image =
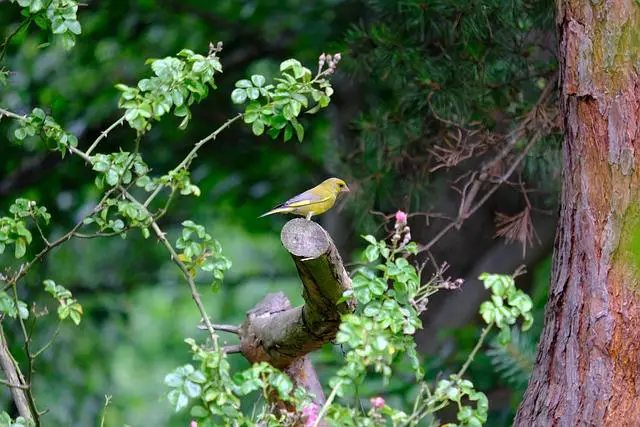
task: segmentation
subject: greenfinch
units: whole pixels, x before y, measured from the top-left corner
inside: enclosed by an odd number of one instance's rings
[[[340,193],[351,192],[344,180],[337,178],[329,178],[318,185],[294,197],[279,205],[260,216],[261,217],[278,213],[289,213],[306,217],[309,221],[312,216],[321,214],[327,211],[333,207]]]

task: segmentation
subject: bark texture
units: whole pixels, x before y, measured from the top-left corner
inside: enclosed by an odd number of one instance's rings
[[[537,352],[536,365],[515,422],[516,426],[640,426],[640,264],[638,255],[640,226],[640,124],[640,6],[632,0],[559,0],[557,14],[559,42],[561,104],[565,125],[563,186],[559,226],[555,245],[553,269],[549,299],[545,314],[545,326]]]

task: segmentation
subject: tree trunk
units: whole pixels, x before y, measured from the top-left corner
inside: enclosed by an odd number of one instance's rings
[[[545,326],[538,349],[535,368],[515,422],[515,426],[640,426],[640,225],[640,126],[640,6],[632,0],[558,0],[557,21],[559,34],[560,84],[560,100],[565,124],[563,185],[559,226],[556,240],[550,293],[545,315]]]

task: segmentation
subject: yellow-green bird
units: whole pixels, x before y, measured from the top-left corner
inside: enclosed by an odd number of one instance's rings
[[[306,217],[309,221],[312,216],[321,214],[327,211],[333,207],[339,194],[350,191],[344,180],[337,178],[329,178],[318,185],[294,197],[279,205],[260,216],[261,217],[278,213],[289,213]]]

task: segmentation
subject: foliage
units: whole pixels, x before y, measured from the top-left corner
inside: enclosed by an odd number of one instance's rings
[[[460,426],[480,426],[487,420],[488,400],[482,392],[476,391],[471,381],[461,379],[493,324],[502,327],[503,305],[482,303],[480,311],[487,324],[476,346],[459,372],[437,382],[433,388],[425,379],[412,336],[420,325],[418,314],[426,309],[426,299],[441,289],[450,289],[460,285],[438,277],[422,284],[418,270],[404,258],[416,251],[416,245],[412,243],[397,247],[397,238],[390,248],[383,241],[379,242],[372,236],[364,236],[370,244],[364,252],[369,261],[376,261],[380,253],[384,264],[374,266],[374,270],[363,268],[354,279],[354,293],[361,305],[361,315],[349,315],[344,318],[336,341],[346,343],[351,347],[345,357],[345,365],[330,382],[339,396],[343,386],[360,381],[366,373],[369,366],[373,366],[375,372],[381,372],[386,377],[392,374],[391,363],[394,358],[405,354],[412,362],[415,378],[419,382],[421,391],[409,413],[386,406],[382,413],[394,425],[417,425],[420,420],[431,415],[453,403],[458,406],[457,418]],[[531,306],[529,297],[515,288],[512,278],[508,276],[483,274],[480,278],[492,293],[491,300],[495,302],[510,294],[509,313],[513,318],[522,317],[527,325],[529,321]],[[332,406],[328,411],[328,418],[338,424],[344,411]],[[504,335],[503,345],[508,344],[510,338]],[[463,399],[476,404],[469,406],[464,404]],[[381,277],[376,274],[375,269],[383,272]],[[353,425],[369,425],[365,422]]]
[[[80,324],[82,313],[83,315],[83,307],[72,297],[72,293],[61,285],[57,285],[53,280],[45,280],[44,283],[45,287],[45,291],[55,298],[60,303],[57,311],[60,321],[70,317],[76,326]]]
[[[27,227],[26,218],[31,218],[33,222],[39,228],[38,221],[38,217],[47,225],[51,218],[45,207],[38,207],[35,201],[19,198],[9,207],[9,212],[13,214],[13,217],[0,217],[0,254],[3,253],[7,244],[14,244],[14,254],[16,258],[21,258],[25,255],[27,246],[32,242],[32,234]]]
[[[310,398],[302,388],[295,388],[290,378],[265,362],[255,364],[243,371],[237,373],[231,377],[229,364],[223,352],[212,352],[199,346],[193,339],[186,339],[187,344],[191,346],[194,359],[199,362],[199,370],[188,364],[180,367],[165,377],[165,383],[172,389],[167,396],[177,412],[187,406],[190,399],[195,399],[197,403],[191,406],[190,413],[195,419],[210,420],[203,425],[219,425],[212,421],[212,416],[227,423],[238,423],[238,425],[250,425],[251,418],[257,423],[268,422],[273,426],[296,422],[300,416],[293,413],[276,416],[270,405],[264,405],[261,412],[250,418],[243,415],[240,405],[240,397],[258,391],[265,402],[274,398],[273,392],[277,393],[277,397],[298,407],[311,404]]]
[[[265,85],[265,77],[257,74],[251,76],[251,80],[243,79],[236,82],[236,88],[231,94],[232,101],[237,104],[244,104],[248,99],[249,103],[245,108],[244,122],[251,125],[253,135],[260,136],[267,127],[267,132],[274,140],[284,128],[284,141],[289,141],[294,132],[301,143],[304,136],[304,129],[297,119],[304,107],[308,115],[328,106],[333,90],[325,76],[332,74],[339,59],[339,53],[336,60],[332,61],[327,69],[323,71],[324,60],[321,59],[317,75],[312,78],[312,72],[298,61],[293,59],[282,62],[280,66],[281,77],[275,78],[276,85]],[[316,104],[309,109],[309,95]]]
[[[472,382],[462,377],[493,325],[501,329],[499,345],[508,346],[511,335],[502,332],[518,318],[523,318],[523,328],[530,327],[532,302],[527,295],[516,289],[512,277],[485,273],[480,278],[491,292],[491,300],[482,304],[480,311],[487,325],[476,346],[459,372],[437,382],[434,386],[426,380],[413,336],[421,325],[418,315],[427,308],[427,298],[439,290],[459,287],[460,283],[437,276],[423,283],[418,269],[406,259],[417,252],[417,245],[403,237],[411,233],[406,226],[406,215],[400,211],[391,242],[379,241],[372,235],[363,236],[369,244],[363,254],[369,265],[354,272],[353,289],[345,291],[343,299],[355,297],[359,304],[358,313],[344,315],[335,343],[345,345],[347,349],[342,366],[329,382],[333,389],[324,407],[310,407],[312,398],[299,389],[294,390],[290,380],[277,370],[265,364],[258,364],[232,377],[225,353],[220,351],[208,351],[191,339],[187,340],[195,360],[200,361],[200,368],[188,365],[178,368],[164,379],[171,390],[167,398],[178,411],[190,405],[192,416],[210,426],[222,420],[240,425],[250,425],[268,420],[271,425],[295,425],[302,413],[308,425],[315,425],[323,418],[332,425],[374,426],[390,422],[393,426],[416,425],[426,418],[430,420],[430,425],[437,425],[432,416],[453,403],[458,407],[457,418],[459,426],[480,426],[487,421],[488,401],[484,393],[476,390]],[[393,362],[403,357],[409,358],[415,379],[421,390],[411,408],[393,408],[380,397],[371,398],[371,410],[363,414],[356,408],[335,403],[334,399],[342,397],[347,386],[359,386],[366,375],[381,373],[386,382],[393,373]],[[265,402],[256,415],[249,416],[242,413],[239,398],[252,391],[261,391]],[[298,411],[281,413],[277,418],[272,406],[274,389],[280,399],[293,405]]]
[[[50,3],[19,1],[25,9],[23,25],[6,29],[18,36],[3,43],[1,58],[15,46],[16,53],[6,65],[21,72],[0,69],[0,86],[7,78],[10,85],[1,97],[3,104],[24,112],[29,104],[42,105],[25,116],[2,110],[0,117],[16,119],[6,126],[17,145],[8,147],[1,172],[14,172],[17,149],[36,158],[48,158],[47,149],[58,159],[71,152],[39,186],[34,186],[0,220],[0,248],[14,244],[14,260],[3,258],[5,291],[0,296],[1,305],[7,331],[21,337],[25,319],[30,329],[22,337],[26,347],[16,351],[21,366],[30,366],[37,359],[39,365],[33,380],[57,390],[83,376],[80,388],[84,397],[87,376],[93,391],[108,388],[95,372],[103,355],[98,352],[126,353],[104,369],[106,376],[126,376],[133,366],[130,353],[137,353],[123,317],[132,322],[153,304],[141,288],[136,302],[118,286],[139,286],[139,274],[149,261],[137,251],[144,246],[158,261],[171,258],[181,269],[194,292],[196,280],[218,287],[231,265],[215,238],[220,233],[196,223],[192,208],[225,197],[232,220],[261,208],[245,202],[274,191],[253,184],[264,184],[267,176],[309,174],[310,167],[283,160],[282,154],[260,155],[260,168],[252,161],[258,151],[233,142],[215,156],[205,156],[206,145],[236,121],[244,121],[253,134],[309,141],[294,152],[306,159],[323,159],[324,151],[314,140],[328,139],[329,131],[317,133],[323,118],[317,118],[313,129],[302,127],[301,116],[327,106],[334,91],[328,81],[340,56],[321,56],[317,75],[293,58],[274,65],[267,61],[252,65],[246,77],[233,82],[223,80],[219,45],[212,45],[205,55],[182,47],[202,46],[209,35],[201,24],[172,13],[173,3],[165,11],[149,10],[143,1],[119,15],[118,7],[83,11],[83,33],[102,35],[84,46],[78,43],[76,55],[65,56],[35,35],[21,32],[33,22],[51,30],[67,49],[75,42],[74,34],[80,34],[75,2],[54,0]],[[420,270],[409,262],[416,248],[412,243],[378,241],[369,235],[365,258],[373,264],[356,272],[354,295],[361,303],[361,312],[346,319],[340,338],[349,349],[344,366],[331,382],[338,398],[347,389],[380,372],[385,381],[399,380],[397,360],[408,357],[421,392],[416,402],[421,410],[417,415],[388,401],[373,400],[365,416],[343,401],[318,408],[297,388],[292,403],[301,410],[275,418],[268,404],[262,406],[252,419],[275,423],[322,417],[373,425],[386,417],[394,421],[428,419],[445,406],[457,402],[459,423],[471,425],[486,416],[485,396],[459,374],[433,384],[423,379],[424,366],[417,356],[413,336],[429,296],[449,282],[435,281],[420,285]],[[249,412],[239,403],[258,394],[266,402],[273,389],[282,397],[292,388],[287,377],[265,364],[235,370],[224,354],[215,351],[214,337],[207,344],[189,340],[195,362],[166,376],[173,408],[192,398],[194,418],[212,414],[246,417]],[[252,41],[271,38],[256,36],[256,26],[268,34],[295,21],[316,28],[325,24],[310,9],[304,22],[296,1],[278,6],[275,16],[265,14],[263,4],[244,14],[249,34],[237,32]],[[205,126],[193,129],[199,111],[206,112],[207,137],[194,144],[184,160],[164,173],[165,165],[185,146],[171,141],[187,141]],[[69,319],[87,329],[72,329],[47,321],[46,303],[33,296],[42,288],[58,302],[57,320]],[[88,268],[86,248],[77,242],[96,242],[99,262],[81,284],[62,279]],[[153,75],[137,82],[117,85],[118,92],[106,89],[105,75],[127,83],[143,73],[141,57],[171,55],[148,61]],[[166,246],[152,245],[143,239],[153,235],[162,242],[165,214],[170,222],[183,217],[186,210],[191,217],[176,230],[168,229]],[[306,58],[320,50],[325,39],[319,36],[315,42],[291,41]],[[411,83],[388,98],[384,82],[366,95],[392,99],[416,89]],[[228,114],[223,101],[210,100],[218,85],[224,98],[231,96],[239,115]],[[160,321],[148,314],[146,326],[137,328],[139,337],[153,335]],[[219,2],[224,17],[241,16],[237,2]],[[60,414],[79,397],[62,393],[59,406],[51,410]],[[256,47],[281,57],[299,57],[272,45]],[[118,338],[113,335],[114,326],[100,327],[105,315],[126,332]],[[145,281],[155,290],[167,272],[162,270]],[[128,260],[109,263],[109,254],[137,253]],[[516,315],[507,298],[503,303],[507,325]],[[135,138],[116,130],[124,121],[136,131]],[[284,193],[300,183],[287,180],[277,187]],[[70,187],[73,192],[71,208],[62,208],[64,199]],[[224,64],[227,79],[236,79],[238,71]],[[211,117],[224,123],[210,134]],[[141,398],[132,399],[119,405],[132,409]],[[112,112],[116,100],[123,111],[120,118]],[[495,306],[485,311],[502,317],[502,310]],[[32,67],[42,75],[33,78],[24,70]],[[398,135],[387,116],[381,123]],[[113,115],[114,122],[108,127],[98,123]],[[204,306],[221,305],[221,294]],[[85,354],[84,362],[78,364],[71,354]],[[409,119],[406,129],[412,135],[416,121]],[[11,421],[2,413],[1,421],[18,425],[24,420]],[[119,273],[130,278],[112,286]],[[37,336],[47,344],[38,349],[34,348]],[[60,368],[45,380],[39,374]],[[173,299],[172,286],[160,289]],[[166,350],[145,356],[143,364]],[[118,38],[104,30],[118,27]],[[191,166],[198,152],[205,160]],[[232,193],[218,190],[218,185],[232,187]],[[204,194],[207,202],[189,202]],[[171,122],[170,113],[179,118],[176,126]],[[164,23],[158,17],[164,13],[170,18]],[[338,8],[347,2],[329,1]],[[44,288],[30,285],[44,280]],[[240,170],[237,163],[253,165]],[[84,422],[67,418],[66,424]],[[138,228],[142,237],[128,231]],[[116,236],[128,239],[101,239]],[[102,337],[90,342],[89,336]]]
[[[224,385],[228,383],[224,364],[211,359],[220,355],[217,336],[201,301],[194,281],[197,269],[212,273],[215,291],[231,263],[222,253],[221,245],[208,234],[203,226],[189,220],[183,222],[183,229],[174,246],[167,239],[156,221],[167,212],[176,191],[183,195],[199,196],[200,190],[190,182],[188,169],[200,148],[237,120],[246,115],[246,111],[226,121],[207,137],[199,141],[181,162],[165,175],[155,178],[148,176],[151,170],[144,161],[140,149],[143,138],[151,129],[151,120],[157,121],[173,108],[176,116],[184,118],[179,127],[185,129],[191,116],[190,106],[208,96],[207,84],[214,89],[213,73],[223,71],[217,56],[221,49],[220,44],[211,47],[206,57],[184,49],[177,56],[149,62],[156,77],[141,80],[134,88],[121,84],[116,87],[122,92],[119,106],[126,110],[125,114],[96,139],[86,150],[79,149],[77,138],[37,107],[28,117],[2,109],[0,114],[18,120],[19,126],[13,133],[18,140],[38,136],[47,143],[45,148],[64,154],[68,151],[84,160],[97,174],[94,184],[101,196],[96,205],[59,239],[49,243],[38,223],[39,219],[48,223],[51,217],[47,210],[26,199],[18,199],[9,210],[14,215],[0,218],[3,251],[6,244],[15,244],[15,258],[23,257],[34,240],[24,219],[31,217],[40,232],[43,247],[33,259],[2,279],[6,289],[13,288],[13,297],[2,291],[2,313],[12,318],[19,318],[25,344],[24,351],[29,363],[26,377],[30,382],[33,372],[33,361],[52,345],[59,332],[57,328],[46,345],[35,352],[30,347],[32,328],[28,331],[23,321],[30,314],[26,304],[18,299],[18,287],[34,265],[54,248],[74,238],[124,237],[131,228],[140,228],[144,237],[150,237],[150,228],[183,273],[198,308],[209,331],[214,351],[196,351],[200,348],[194,341],[190,341],[193,350],[211,374],[216,371]],[[282,62],[283,79],[275,86],[262,77],[252,79],[265,86],[264,95],[268,102],[260,107],[260,114],[266,117],[281,117],[292,124],[285,131],[285,140],[294,128],[300,141],[304,133],[296,118],[309,103],[302,100],[308,93],[317,103],[312,112],[328,106],[332,88],[326,77],[336,69],[333,62],[328,70],[319,69],[315,77],[295,59]],[[177,409],[184,406],[186,396],[192,397],[202,390],[207,393],[205,403],[213,400],[222,406],[220,414],[230,415],[224,397],[215,395],[220,385],[204,384],[204,376],[188,366],[168,377],[168,382],[181,387],[170,395]],[[134,150],[92,154],[109,132],[125,119],[136,132]],[[78,326],[84,310],[68,289],[48,279],[44,281],[46,291],[59,302],[58,315],[60,321],[69,318]],[[155,209],[152,203],[167,188],[171,192],[161,208]],[[131,193],[133,184],[149,193],[144,201],[140,201]],[[30,384],[21,380],[32,408],[36,408],[34,395]],[[269,375],[277,380],[269,384],[278,387],[293,387],[282,380],[283,374]],[[276,129],[282,129],[269,119],[259,119]],[[40,414],[34,409],[29,415],[39,421]],[[269,374],[269,368],[262,365],[262,370]],[[14,368],[19,371],[20,367],[13,361]]]
[[[7,427],[31,427],[34,423],[29,422],[24,418],[20,416],[14,419],[11,418],[9,414],[4,411],[0,412],[0,426]]]
[[[65,49],[71,49],[75,44],[76,36],[82,33],[80,24],[77,19],[78,3],[73,0],[53,0],[49,1],[39,0],[11,0],[12,3],[16,3],[23,8],[22,14],[27,17],[26,25],[33,21],[39,27],[44,30],[50,30],[53,35],[60,40]]]
[[[183,228],[180,236],[176,242],[176,248],[183,250],[178,255],[180,260],[185,263],[191,275],[195,277],[196,267],[213,274],[212,288],[215,292],[224,278],[224,271],[230,269],[232,264],[231,261],[221,254],[222,248],[219,242],[215,240],[207,233],[202,225],[195,224],[192,220],[187,220],[182,223]]]
[[[50,148],[61,152],[63,158],[69,146],[76,147],[78,142],[76,136],[64,130],[51,116],[47,116],[45,112],[39,108],[34,108],[30,115],[20,122],[20,126],[15,130],[14,135],[18,141],[22,141],[29,137],[38,135],[45,144]]]
[[[215,49],[212,45],[208,56],[197,54],[188,49],[184,49],[178,53],[176,57],[169,57],[159,60],[148,60],[154,73],[154,77],[140,80],[134,89],[123,84],[119,84],[115,87],[122,92],[119,102],[119,107],[126,110],[124,117],[131,127],[140,132],[145,132],[151,129],[150,119],[158,120],[174,107],[174,115],[183,119],[178,128],[185,129],[192,117],[190,107],[194,102],[198,102],[207,97],[209,86],[215,89],[213,74],[222,72],[222,66],[216,54],[221,50],[221,45]]]
[[[523,392],[527,384],[535,362],[535,343],[531,342],[531,338],[527,334],[523,334],[518,328],[512,328],[510,334],[510,342],[503,346],[497,338],[491,342],[490,347],[486,352],[489,357],[496,370],[505,381],[513,386],[518,390]]]
[[[430,1],[412,0],[400,2],[369,0],[364,2],[369,18],[351,26],[346,36],[346,70],[359,78],[366,90],[361,92],[368,106],[356,120],[358,141],[343,146],[343,157],[349,159],[350,170],[361,185],[360,203],[370,208],[385,212],[398,205],[412,212],[427,211],[444,184],[441,177],[445,170],[461,167],[463,172],[480,155],[495,153],[517,140],[516,154],[525,148],[524,139],[518,129],[553,76],[556,64],[545,34],[553,31],[553,2],[483,0],[476,2],[441,0]],[[555,192],[552,178],[559,173],[559,140],[557,134],[544,138],[545,146],[526,158],[524,171],[532,186],[541,181],[544,190]],[[356,215],[365,223],[372,222],[365,214],[369,209],[361,208]],[[540,130],[535,124],[531,129]]]

